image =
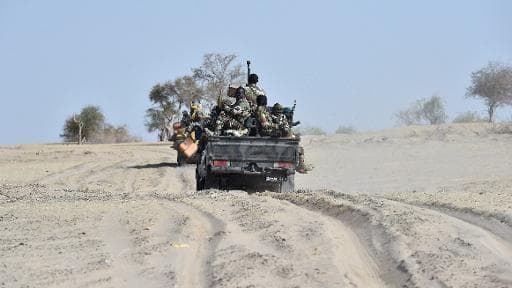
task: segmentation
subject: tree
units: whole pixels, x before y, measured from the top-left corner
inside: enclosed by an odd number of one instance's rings
[[[411,125],[430,124],[432,125],[445,123],[448,116],[445,111],[443,101],[440,96],[434,95],[430,99],[426,99],[422,98],[413,103],[410,107],[395,114],[398,124],[407,125]]]
[[[203,56],[203,62],[199,68],[192,69],[194,78],[202,84],[205,96],[205,100],[211,104],[216,102],[221,96],[225,95],[229,85],[243,83],[243,73],[241,64],[236,62],[237,56],[234,54],[225,55],[216,53],[210,53]]]
[[[485,103],[487,107],[488,117],[488,122],[493,122],[496,109],[503,105],[512,103],[512,66],[503,63],[495,62],[489,62],[486,66],[476,71],[471,74],[471,85],[467,88],[466,97],[481,98]]]
[[[448,117],[445,111],[443,101],[440,96],[434,95],[430,99],[421,101],[421,107],[420,114],[422,118],[430,124],[433,125],[445,123]]]
[[[99,106],[85,106],[78,115],[69,116],[66,120],[63,128],[63,132],[60,136],[64,138],[64,141],[69,142],[75,142],[81,144],[83,140],[92,140],[98,132],[100,132],[104,124],[105,118]]]
[[[178,105],[177,111],[181,111],[183,104],[189,104],[192,102],[199,101],[203,96],[203,91],[195,79],[191,76],[183,76],[174,80],[174,89],[176,93],[176,97]]]
[[[179,111],[177,106],[178,100],[176,87],[172,81],[169,81],[163,84],[159,84],[154,85],[149,94],[149,98],[153,105],[154,106],[146,110],[146,119],[145,124],[149,132],[159,131],[159,140],[163,141],[171,137],[170,125],[176,117]]]

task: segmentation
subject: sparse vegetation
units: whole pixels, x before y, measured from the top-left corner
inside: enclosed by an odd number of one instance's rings
[[[467,89],[466,97],[479,98],[483,100],[487,106],[488,118],[488,122],[493,122],[496,109],[507,104],[512,104],[512,66],[507,64],[496,62],[490,62],[484,67],[476,71],[471,74],[471,85]]]
[[[101,143],[115,143],[140,141],[140,139],[131,135],[125,125],[116,127],[105,122],[105,117],[99,106],[94,106],[90,105],[83,108],[79,114],[74,114],[66,119],[61,136],[65,142],[76,142],[79,144],[86,142]]]
[[[335,130],[335,134],[352,134],[357,132],[355,128],[351,126],[342,126],[344,125],[340,126]]]
[[[298,128],[296,132],[297,132],[301,135],[324,135],[328,134],[321,128],[316,126],[306,126]]]
[[[79,144],[90,139],[101,130],[104,125],[105,118],[99,106],[94,106],[90,105],[83,108],[79,114],[74,114],[66,119],[63,129],[63,133],[60,135],[64,140],[66,142],[75,142],[75,141]]]
[[[455,123],[469,123],[484,122],[488,121],[486,119],[482,117],[476,112],[470,111],[466,111],[468,112],[461,113],[456,116],[453,120],[452,122]]]
[[[114,126],[110,124],[105,124],[104,128],[101,131],[97,138],[97,142],[102,143],[121,143],[134,142],[138,142],[143,141],[138,137],[132,136],[129,132],[126,125]]]
[[[445,111],[443,100],[440,96],[435,95],[428,99],[424,98],[416,101],[410,107],[395,114],[395,117],[399,125],[415,125],[428,124],[433,125],[445,123],[448,117]]]

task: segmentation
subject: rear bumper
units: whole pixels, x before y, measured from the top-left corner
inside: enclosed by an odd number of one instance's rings
[[[229,174],[244,175],[256,175],[270,177],[285,177],[295,173],[294,169],[269,168],[264,167],[260,168],[252,169],[245,167],[216,167],[210,166],[210,173],[215,174],[221,174],[225,175]]]

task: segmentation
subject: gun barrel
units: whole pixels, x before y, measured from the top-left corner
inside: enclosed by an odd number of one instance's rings
[[[246,64],[247,62],[247,84],[249,84],[250,67],[251,62],[249,61],[251,60],[247,60]]]

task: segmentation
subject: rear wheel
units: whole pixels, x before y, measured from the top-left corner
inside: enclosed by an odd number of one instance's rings
[[[205,187],[204,179],[201,179],[199,175],[198,174],[197,169],[196,172],[196,191],[204,190],[205,189],[204,185]]]
[[[196,171],[196,189],[197,191],[201,190],[214,189],[219,189],[220,185],[219,178],[215,176],[209,175],[208,174],[203,177],[200,177],[198,173]]]
[[[210,175],[207,175],[205,180],[205,184],[206,188],[204,189],[220,189],[221,187],[220,183],[220,179],[218,177]]]

